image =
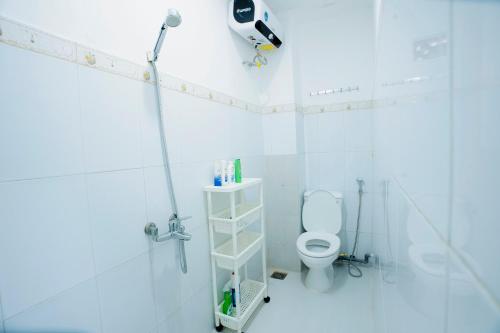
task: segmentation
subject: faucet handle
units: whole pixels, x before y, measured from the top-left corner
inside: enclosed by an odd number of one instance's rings
[[[193,217],[191,216],[180,217],[175,214],[172,214],[169,219],[169,222],[179,222],[190,219]]]

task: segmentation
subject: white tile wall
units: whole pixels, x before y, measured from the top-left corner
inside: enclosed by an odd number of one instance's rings
[[[315,153],[336,152],[345,152],[345,128],[344,124],[345,112],[326,112],[311,116],[304,116],[304,126],[306,135],[305,138],[305,148],[307,152]]]
[[[347,231],[355,231],[357,222],[359,203],[359,196],[358,192],[345,192],[344,194],[345,202],[344,200],[345,216],[345,224],[344,226]],[[373,201],[374,193],[364,193],[362,197],[360,224],[359,231],[367,233],[372,233],[373,231],[372,220],[373,222]]]
[[[156,223],[161,231],[168,229],[168,222],[171,212],[170,196],[166,186],[166,181],[165,170],[163,166],[159,166],[157,167],[149,167],[144,169],[144,178],[146,198],[146,211],[147,221]]]
[[[2,205],[0,212],[0,264],[2,271],[0,286],[4,315],[6,319],[24,310],[93,276],[94,271],[84,178],[83,176],[65,176],[53,178],[0,183],[0,198]]]
[[[42,330],[83,330],[90,332],[153,332],[175,329],[179,332],[211,332],[213,328],[208,241],[208,234],[202,188],[212,182],[213,159],[242,157],[244,176],[262,177],[264,173],[262,126],[261,114],[247,111],[237,99],[234,106],[163,89],[168,144],[180,212],[194,217],[186,223],[187,231],[193,234],[193,240],[186,244],[188,275],[180,273],[176,242],[153,246],[143,233],[145,222],[156,222],[164,232],[171,212],[160,151],[158,127],[152,85],[118,75],[51,58],[47,56],[1,44],[2,71],[1,88],[9,92],[5,112],[0,112],[2,166],[0,166],[0,221],[0,291],[3,314],[0,318],[0,333],[5,320],[6,332]]]
[[[282,112],[267,115],[262,118],[263,123],[264,143],[265,155],[285,155],[297,153],[296,122],[296,116],[295,112]]]
[[[350,112],[346,112],[344,117],[345,127],[345,146],[347,151],[372,151],[372,128],[373,124],[372,115],[373,114],[372,110],[358,110]]]
[[[2,92],[2,112],[0,112],[0,150],[2,154],[2,162],[0,166],[0,181],[80,173],[83,171],[82,146],[80,119],[80,111],[78,101],[77,66],[67,62],[48,57],[36,57],[30,52],[0,44],[2,80],[0,82],[0,88]]]
[[[294,71],[296,99],[301,101],[303,105],[320,105],[370,99],[373,85],[374,44],[373,31],[373,2],[359,1],[342,1],[333,6],[305,6],[292,12],[294,20],[292,32],[294,45]],[[334,89],[348,86],[359,86],[359,92],[329,94],[318,96],[309,96],[310,91],[319,91],[327,89]],[[325,31],[343,31],[343,34],[325,34]],[[323,38],[317,38],[313,36],[323,36]]]
[[[91,172],[115,170],[131,168],[137,168],[142,166],[141,144],[141,115],[139,102],[142,84],[132,80],[124,80],[123,77],[80,66],[79,71],[79,84],[82,115],[82,124],[84,143],[86,172]]]
[[[346,168],[346,154],[343,150],[339,152],[317,153],[306,154],[307,185],[309,189],[321,188],[343,192],[344,188]]]
[[[364,234],[360,239],[359,256],[372,251],[372,205],[374,189],[373,182],[373,170],[372,125],[373,121],[372,110],[349,110],[311,114],[305,114],[304,119],[304,131],[306,167],[306,189],[324,189],[342,192],[344,196],[344,222],[343,229],[348,231],[347,235],[341,235],[341,240],[344,244],[342,249],[351,251],[352,243],[350,233],[355,231],[358,206],[358,186],[356,180],[360,176],[365,182],[360,229]]]
[[[101,304],[103,332],[148,332],[154,329],[156,325],[156,315],[152,283],[151,266],[148,254],[142,254],[113,269],[106,272],[98,277],[97,280]]]
[[[71,332],[82,331],[92,333],[101,332],[101,325],[99,307],[99,300],[96,282],[93,278],[83,283],[59,294],[13,317],[6,321],[5,325],[8,332],[38,332],[42,331],[47,332]]]
[[[296,241],[301,231],[301,210],[302,194],[304,190],[303,183],[299,180],[304,177],[303,168],[300,167],[303,162],[303,155],[291,154],[293,155],[275,155],[266,157],[266,174],[264,192],[265,196],[267,237],[266,242],[268,246],[268,265],[274,268],[282,269],[292,271],[300,271],[300,260],[297,253],[296,246]]]
[[[93,174],[87,175],[88,198],[96,267],[97,273],[101,273],[147,251],[149,242],[145,234],[139,232],[147,222],[145,207],[145,196],[143,170],[139,169]],[[116,230],[120,231],[118,236]]]
[[[169,242],[155,248],[151,254],[152,268],[153,284],[155,297],[156,315],[159,323],[163,322],[178,309],[184,299],[181,290],[181,285],[182,273],[178,270],[179,262],[177,250],[177,244],[173,242]],[[191,260],[189,260],[189,270],[191,270]]]
[[[185,304],[182,309],[170,316],[169,319],[159,326],[158,331],[159,333],[184,332],[211,332],[206,329],[207,326],[213,326],[213,312],[203,305],[211,302],[211,289],[207,286],[205,286],[197,292],[197,296],[187,299]]]
[[[262,116],[229,106],[164,89],[167,137],[181,214],[194,216],[186,225],[195,238],[186,245],[189,270],[187,277],[179,273],[176,243],[152,246],[141,232],[146,221],[154,221],[164,230],[170,211],[165,187],[152,85],[0,44],[2,78],[0,88],[6,96],[0,116],[0,200],[4,205],[0,211],[0,320],[0,331],[43,330],[82,330],[93,332],[210,332],[213,325],[210,300],[207,232],[201,187],[211,181],[212,159],[242,157],[245,175],[262,176],[266,170],[263,155],[305,154],[306,185],[345,192],[345,221],[342,250],[352,249],[357,208],[356,177],[364,177],[366,184],[358,254],[375,251],[383,261],[380,287],[386,332],[495,332],[500,329],[499,284],[500,271],[493,258],[498,249],[495,203],[498,175],[498,114],[496,110],[500,72],[497,61],[500,50],[497,38],[499,5],[494,2],[400,2],[389,0],[383,7],[376,96],[381,98],[436,91],[445,92],[437,97],[410,98],[408,103],[377,110],[350,110],[301,115],[290,111]],[[271,201],[276,210],[268,209],[271,265],[293,267],[297,262],[294,242],[300,221],[301,167],[293,168],[284,158],[281,165],[273,165]],[[416,61],[406,47],[417,39],[438,33],[450,37],[450,19],[453,30],[454,84],[454,108],[450,109],[448,86],[449,54],[431,61]],[[380,88],[382,82],[399,80],[408,76],[432,74],[433,80],[423,86]],[[359,68],[337,71],[336,82],[355,76],[362,82],[363,96],[370,96],[371,74]],[[385,226],[381,180],[390,178],[389,226]],[[315,73],[305,85],[330,84],[330,74],[318,79]],[[326,9],[312,29],[329,25]],[[367,58],[363,65],[371,63],[357,45],[349,45],[349,51]],[[371,14],[368,6],[355,17],[359,19]],[[337,45],[347,48],[343,42],[325,45],[327,52]],[[339,60],[327,72],[339,67]],[[274,200],[274,193],[285,194]],[[370,43],[361,43],[364,51]]]
[[[156,107],[157,107],[156,101],[155,88],[152,84],[140,83],[142,93],[140,94],[139,101],[141,117],[141,133],[142,163],[145,167],[150,166],[156,166],[163,165],[160,134],[158,125],[159,119]],[[169,100],[169,109],[164,111],[168,118],[168,121],[164,122],[168,140],[172,140],[177,136],[172,132],[180,126],[173,126],[177,120],[173,116],[175,108],[170,106],[172,101]],[[173,163],[178,162],[179,158],[179,150],[177,146],[168,145],[169,160]],[[165,95],[163,90],[163,96]]]
[[[358,184],[356,181],[357,178],[362,178],[365,183],[363,189],[367,192],[374,192],[373,181],[373,154],[371,151],[363,152],[356,152],[348,151],[346,153],[345,178],[344,191],[358,191]]]

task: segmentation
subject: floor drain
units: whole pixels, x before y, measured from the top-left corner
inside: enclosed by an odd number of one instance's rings
[[[271,278],[282,280],[284,280],[286,278],[287,274],[286,272],[276,271],[275,271],[271,274]]]

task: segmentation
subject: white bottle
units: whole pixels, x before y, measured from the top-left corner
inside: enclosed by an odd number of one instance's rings
[[[228,184],[234,184],[235,182],[235,165],[233,160],[227,162],[227,174]]]
[[[214,186],[222,186],[223,184],[223,167],[220,160],[216,160],[214,163]]]
[[[224,186],[228,185],[228,179],[227,168],[227,164],[228,164],[226,160],[220,160],[221,168],[221,172],[222,186]]]
[[[241,287],[239,279],[239,276],[238,278],[236,277],[234,272],[232,272],[231,279],[231,289],[232,295],[233,309],[234,313],[238,314],[237,313],[236,310],[236,300],[241,303]],[[238,290],[236,290],[236,285],[238,285]]]

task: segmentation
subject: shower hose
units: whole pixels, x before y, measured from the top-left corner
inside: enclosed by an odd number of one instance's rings
[[[159,121],[159,129],[161,140],[162,155],[165,172],[166,184],[171,204],[171,208],[173,212],[173,216],[178,217],[178,210],[172,178],[168,155],[168,150],[166,144],[166,136],[164,126],[164,119],[160,83],[160,77],[154,60],[150,62],[152,66],[155,78],[155,89],[157,102]],[[178,248],[181,270],[185,275],[187,272],[187,263],[185,251],[184,240],[178,239]]]

